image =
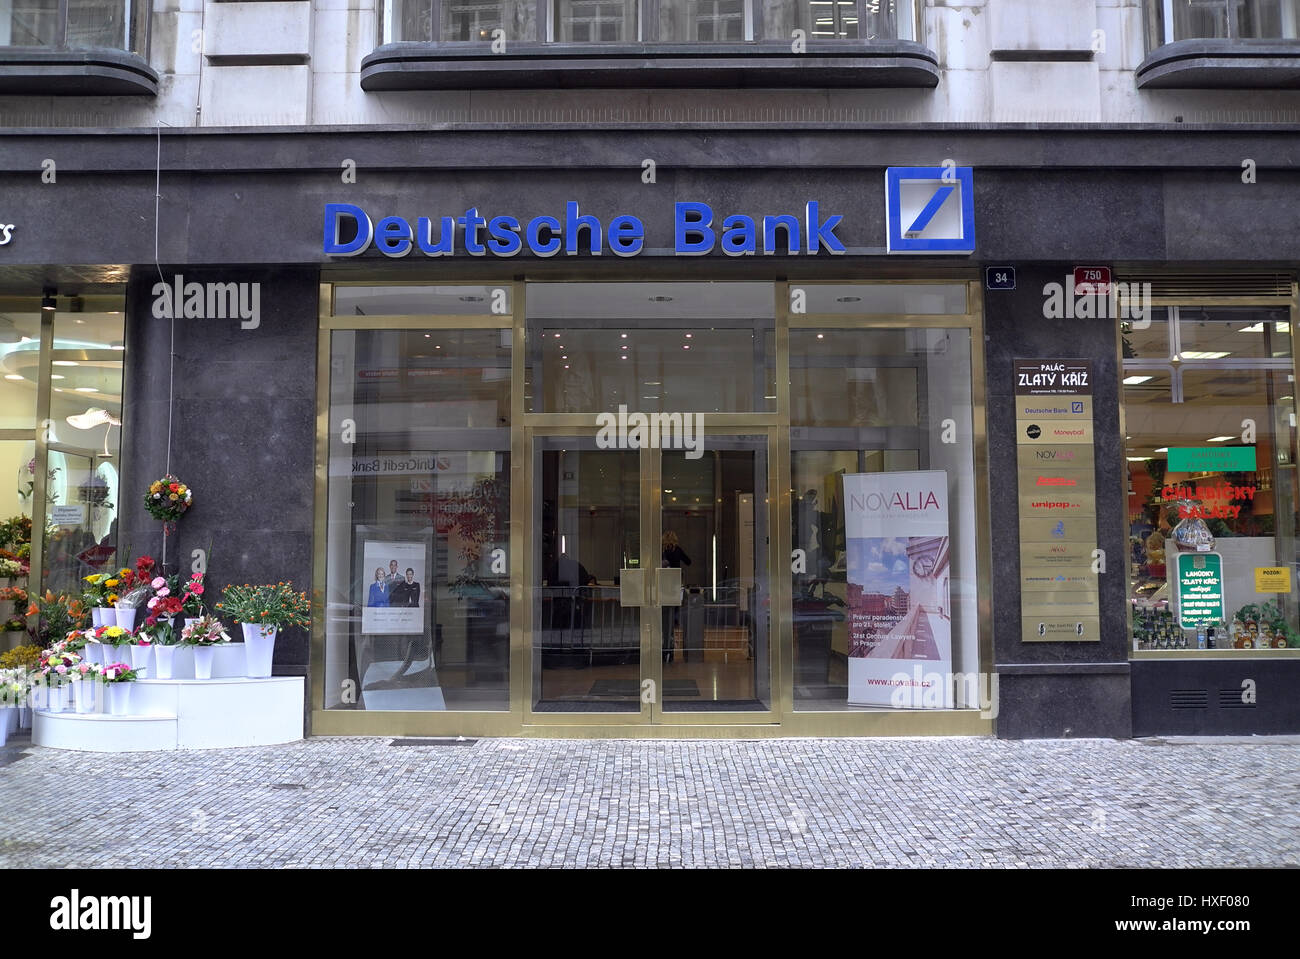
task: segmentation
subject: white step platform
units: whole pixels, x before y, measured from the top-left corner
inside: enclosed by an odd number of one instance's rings
[[[79,713],[35,710],[32,737],[33,745],[75,750],[109,752],[178,749],[197,749],[268,745],[300,741],[303,737],[305,677],[285,677],[257,679],[238,677],[208,679],[139,680],[132,684],[130,716],[113,716],[103,712]]]

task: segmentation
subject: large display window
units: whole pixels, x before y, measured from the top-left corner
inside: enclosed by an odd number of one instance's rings
[[[1298,589],[1295,372],[1290,307],[1282,302],[1274,306],[1171,306],[1155,311],[1149,327],[1124,329],[1122,340],[1132,641],[1135,657],[1224,654],[1227,649],[1260,656],[1300,648]]]

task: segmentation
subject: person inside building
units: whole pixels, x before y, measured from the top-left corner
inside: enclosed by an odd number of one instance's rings
[[[682,548],[675,532],[667,529],[662,535],[662,560],[664,568],[680,568],[691,565],[691,560]],[[673,662],[674,655],[675,633],[679,620],[679,606],[664,606],[663,611],[663,654],[665,663]]]

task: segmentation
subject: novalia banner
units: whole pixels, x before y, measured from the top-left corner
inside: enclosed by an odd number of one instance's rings
[[[943,470],[876,474],[847,474],[843,476],[847,557],[847,595],[849,611],[848,702],[853,705],[879,706],[931,704],[943,706],[946,698],[921,696],[911,689],[925,675],[951,673],[952,647],[947,476]]]

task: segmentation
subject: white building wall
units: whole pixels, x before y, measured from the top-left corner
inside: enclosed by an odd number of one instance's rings
[[[1133,72],[1145,55],[1142,0],[926,0],[925,43],[938,54],[942,77],[936,89],[419,91],[367,93],[359,85],[360,62],[378,43],[379,0],[154,0],[150,63],[162,76],[157,98],[13,97],[0,98],[0,126],[220,126],[585,122],[655,120],[667,116],[682,122],[796,121],[918,123],[1041,123],[1300,122],[1300,90],[1137,90]]]

